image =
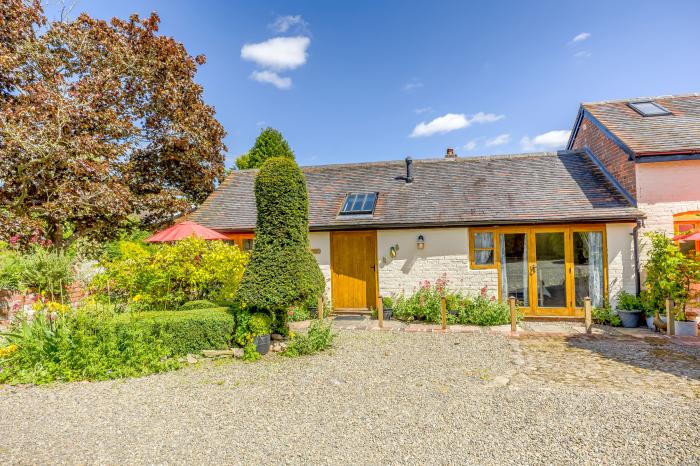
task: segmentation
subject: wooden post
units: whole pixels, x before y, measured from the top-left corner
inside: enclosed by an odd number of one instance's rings
[[[324,315],[324,303],[323,298],[322,296],[318,298],[317,309],[317,318],[319,319],[323,319]]]
[[[379,296],[377,305],[378,311],[378,322],[379,328],[384,328],[383,306],[383,300],[381,296]]]
[[[592,306],[590,297],[585,297],[584,300],[585,323],[585,327],[587,335],[592,333]]]
[[[442,330],[446,330],[447,326],[446,319],[447,312],[446,311],[446,298],[442,296],[441,301],[441,318]]]
[[[511,332],[516,332],[517,330],[517,326],[516,303],[516,298],[512,296],[508,298],[510,311],[511,321]]]
[[[674,315],[674,301],[670,298],[666,298],[666,305],[667,327],[667,333],[670,337],[675,334]]]

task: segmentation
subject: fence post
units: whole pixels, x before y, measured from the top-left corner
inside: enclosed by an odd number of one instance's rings
[[[383,306],[383,300],[381,296],[379,296],[377,305],[378,313],[378,322],[379,328],[384,328]]]
[[[322,296],[318,298],[317,309],[317,318],[319,319],[323,319],[324,317],[324,303],[323,296]]]
[[[587,335],[592,333],[592,305],[590,297],[585,297],[584,300],[585,323],[585,327]]]
[[[512,296],[511,295],[508,299],[510,311],[511,323],[511,332],[516,332],[517,330],[517,326],[516,303],[516,298]]]
[[[446,330],[447,326],[446,321],[446,299],[443,295],[443,297],[441,297],[441,322],[442,330]]]
[[[674,315],[674,301],[670,298],[666,298],[666,306],[667,328],[667,333],[670,337],[675,334]]]

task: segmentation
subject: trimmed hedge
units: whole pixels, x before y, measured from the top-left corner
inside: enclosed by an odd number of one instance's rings
[[[140,312],[120,315],[113,320],[118,327],[128,327],[142,329],[147,333],[161,339],[164,345],[170,350],[172,355],[185,355],[189,353],[196,354],[205,349],[228,349],[231,343],[234,326],[234,318],[233,313],[229,308],[221,307],[207,309]]]
[[[281,157],[267,159],[254,180],[257,212],[256,240],[250,262],[244,273],[236,298],[246,307],[273,312],[276,318],[275,327],[281,324],[286,327],[286,312],[290,306],[321,296],[325,287],[325,280],[316,260],[310,250],[308,236],[308,203],[306,181],[302,171],[292,159]]]

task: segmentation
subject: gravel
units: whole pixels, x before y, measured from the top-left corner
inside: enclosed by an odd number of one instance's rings
[[[700,464],[700,416],[698,400],[652,392],[628,392],[529,379],[519,375],[529,364],[518,343],[497,335],[467,334],[446,335],[342,331],[335,349],[319,355],[292,359],[274,355],[252,364],[229,359],[203,363],[174,372],[137,379],[107,382],[62,384],[46,387],[0,387],[0,463],[101,463],[113,464],[152,463],[321,464]]]

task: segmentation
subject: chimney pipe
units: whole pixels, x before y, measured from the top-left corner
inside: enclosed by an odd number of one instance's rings
[[[453,148],[447,148],[445,158],[456,158],[457,156],[455,153]]]
[[[405,180],[407,184],[413,182],[413,168],[412,164],[413,162],[412,157],[408,156],[405,158],[406,168],[406,176]]]

